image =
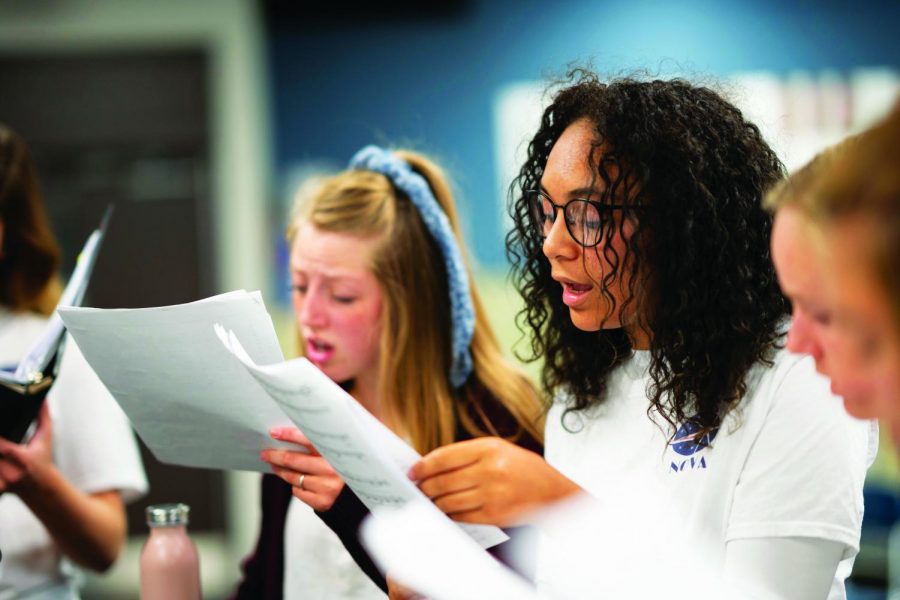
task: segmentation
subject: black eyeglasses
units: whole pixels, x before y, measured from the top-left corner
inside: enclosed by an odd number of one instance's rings
[[[555,204],[544,192],[538,190],[529,190],[525,192],[537,233],[543,238],[547,237],[555,221],[557,211],[562,209],[567,230],[571,237],[580,245],[584,247],[594,247],[600,242],[605,226],[613,211],[620,210],[626,210],[630,211],[640,207],[618,204],[606,204],[585,199],[573,199],[562,205]]]

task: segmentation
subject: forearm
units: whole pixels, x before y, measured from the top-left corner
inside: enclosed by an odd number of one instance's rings
[[[82,492],[69,483],[55,467],[50,466],[42,473],[41,477],[26,489],[19,490],[18,494],[31,511],[46,527],[54,541],[65,555],[74,562],[86,568],[100,572],[109,568],[117,557],[123,543],[127,529],[124,507],[118,491],[107,491],[90,494]]]
[[[744,597],[756,600],[816,600],[827,597],[845,546],[839,542],[814,538],[787,537],[783,538],[765,538],[736,540],[727,543],[724,575],[725,583]]]

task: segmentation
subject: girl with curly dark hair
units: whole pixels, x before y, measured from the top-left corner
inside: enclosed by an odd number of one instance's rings
[[[679,80],[618,80],[605,84],[593,73],[575,70],[544,113],[513,189],[512,215],[515,226],[506,241],[524,306],[520,321],[531,334],[532,358],[544,358],[543,385],[555,399],[545,424],[546,460],[498,440],[475,440],[446,446],[427,455],[410,474],[440,507],[458,521],[506,524],[522,522],[530,511],[583,491],[602,502],[613,489],[628,489],[636,501],[661,489],[660,506],[675,509],[685,546],[700,538],[711,540],[711,562],[729,583],[792,598],[839,598],[859,543],[863,480],[870,456],[870,424],[849,419],[830,395],[827,381],[815,374],[813,360],[785,352],[782,340],[791,306],[780,291],[769,252],[771,220],[760,204],[765,190],[783,177],[783,166],[752,123],[715,91]],[[548,585],[572,575],[571,553],[542,550],[538,577]],[[649,548],[670,534],[659,531],[660,540],[644,540]]]
[[[290,245],[290,275],[300,351],[323,373],[346,388],[363,407],[423,453],[451,442],[481,436],[500,436],[540,453],[543,411],[536,386],[503,356],[464,260],[455,201],[450,181],[441,167],[421,153],[368,146],[355,155],[349,168],[299,192],[287,234]],[[345,600],[383,599],[388,584],[358,540],[358,529],[370,510],[296,428],[279,428],[272,436],[309,448],[310,453],[281,449],[264,450],[262,457],[275,473],[262,479],[263,517],[257,550],[244,564],[244,578],[233,597],[237,600],[341,598]],[[503,557],[502,545],[494,552]]]

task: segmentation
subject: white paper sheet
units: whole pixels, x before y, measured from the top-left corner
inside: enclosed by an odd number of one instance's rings
[[[588,496],[580,496],[546,507],[527,519],[541,531],[540,548],[542,555],[552,554],[563,566],[552,580],[543,579],[539,565],[537,590],[492,558],[458,531],[415,503],[396,509],[381,509],[363,523],[360,538],[380,569],[431,600],[527,599],[578,600],[586,598],[658,598],[689,600],[699,597],[744,600],[749,598],[721,580],[717,564],[708,553],[708,541],[701,537],[687,538],[679,532],[680,518],[658,502],[659,495],[650,494],[637,500],[621,497],[599,501]],[[684,580],[687,575],[690,585],[672,584]],[[529,546],[523,552],[532,553],[535,547]]]
[[[583,493],[545,507],[525,518],[540,531],[538,565],[536,572],[537,589],[542,596],[564,599],[599,598],[665,598],[669,600],[692,600],[696,598],[713,598],[727,600],[745,600],[743,596],[726,586],[720,577],[721,562],[712,551],[719,543],[697,532],[688,530],[681,501],[667,486],[631,478],[610,483],[600,499]],[[672,585],[685,579],[687,573],[691,585]]]
[[[535,590],[520,577],[494,559],[446,519],[438,519],[425,503],[413,502],[397,510],[381,509],[363,523],[361,537],[363,543],[380,568],[398,581],[433,600],[486,600],[505,599],[530,600],[539,598]]]
[[[216,337],[212,324],[221,322],[240,334],[250,357],[265,364],[284,360],[272,324],[259,292],[249,293],[242,290],[183,305],[141,309],[60,308],[59,313],[83,354],[131,421],[138,434],[160,461],[183,466],[270,472],[270,466],[260,460],[259,453],[263,448],[302,447],[273,440],[268,433],[271,427],[292,425],[291,421],[248,372],[237,363]]]
[[[277,402],[368,508],[373,511],[386,507],[400,507],[413,500],[424,501],[437,518],[446,521],[449,526],[455,526],[437,507],[433,505],[409,479],[405,473],[422,457],[367,411],[352,397],[305,358],[299,358],[277,364],[259,366],[241,344],[239,335],[217,326],[216,331],[223,343]],[[483,547],[490,547],[507,540],[508,536],[497,527],[481,525],[462,525],[465,531]]]

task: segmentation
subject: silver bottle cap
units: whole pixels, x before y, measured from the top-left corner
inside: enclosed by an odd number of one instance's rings
[[[187,525],[189,521],[189,515],[190,507],[183,503],[171,503],[167,504],[159,504],[146,507],[146,521],[149,527],[159,527]]]

